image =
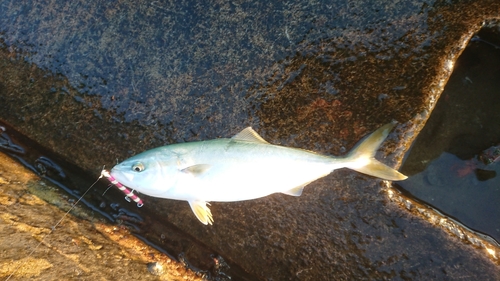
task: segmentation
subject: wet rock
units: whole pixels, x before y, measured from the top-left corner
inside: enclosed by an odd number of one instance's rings
[[[464,2],[407,0],[392,4],[383,3],[299,1],[292,4],[261,1],[242,3],[203,4],[195,1],[178,1],[174,3],[125,1],[100,4],[84,1],[56,1],[48,5],[35,5],[30,1],[7,1],[0,6],[0,19],[2,47],[0,51],[0,118],[31,138],[94,175],[98,175],[103,163],[111,164],[149,148],[171,143],[231,136],[250,124],[270,142],[338,155],[347,151],[365,134],[392,120],[400,123],[377,157],[386,163],[396,166],[423,125],[440,94],[463,47],[484,20],[498,17],[499,3],[493,0],[480,0]],[[496,265],[483,254],[388,200],[378,181],[349,171],[336,171],[331,175],[314,183],[298,198],[281,195],[245,202],[211,204],[216,224],[210,227],[199,224],[186,203],[145,197],[145,207],[138,211],[151,226],[147,237],[164,247],[186,253],[190,262],[201,268],[214,267],[209,255],[183,240],[154,239],[169,231],[164,225],[181,230],[211,251],[221,255],[229,264],[241,267],[241,278],[279,280],[384,279],[450,279],[467,276],[485,279],[499,279]]]

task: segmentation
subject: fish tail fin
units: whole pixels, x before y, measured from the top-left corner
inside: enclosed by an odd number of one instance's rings
[[[399,180],[403,180],[408,177],[394,169],[382,163],[374,158],[376,151],[392,129],[396,124],[390,123],[381,127],[359,143],[355,147],[346,157],[346,159],[349,163],[346,167],[362,173],[383,179],[396,181]]]

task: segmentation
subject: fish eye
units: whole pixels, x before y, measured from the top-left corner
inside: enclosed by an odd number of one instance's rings
[[[136,163],[132,166],[132,170],[136,172],[141,172],[145,170],[145,168],[143,164],[144,163],[138,162]]]

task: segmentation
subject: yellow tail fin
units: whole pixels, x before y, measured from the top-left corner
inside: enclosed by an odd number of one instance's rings
[[[347,155],[346,160],[352,163],[346,167],[357,171],[366,174],[383,179],[396,181],[406,179],[407,177],[396,170],[380,162],[373,157],[381,144],[385,139],[394,126],[393,122],[383,126],[374,132],[369,136],[363,140]]]

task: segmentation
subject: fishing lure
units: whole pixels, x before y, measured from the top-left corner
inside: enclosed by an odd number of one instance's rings
[[[137,203],[137,207],[141,207],[144,205],[142,200],[136,195],[132,192],[135,190],[130,190],[119,182],[112,176],[110,174],[107,170],[103,169],[101,172],[101,176],[104,177],[114,185],[126,195],[125,199],[129,202],[132,200]]]

